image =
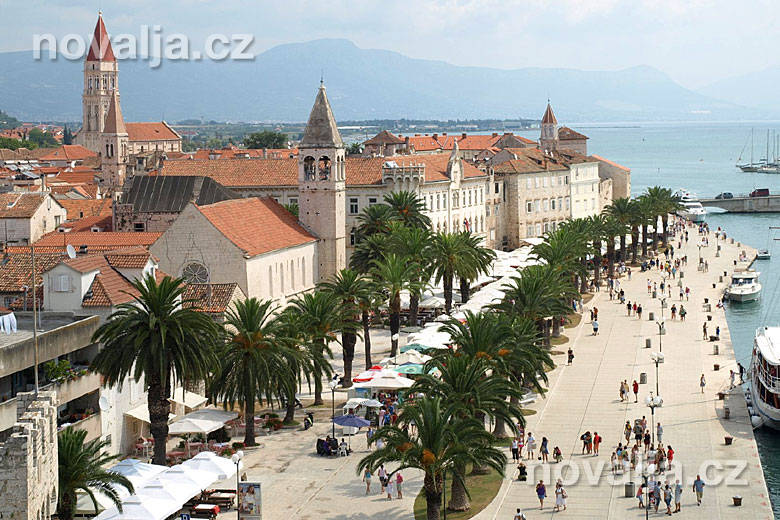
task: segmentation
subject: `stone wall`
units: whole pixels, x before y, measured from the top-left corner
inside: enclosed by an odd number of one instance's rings
[[[14,427],[14,432],[6,442],[0,444],[0,519],[29,520],[39,520],[48,519],[56,510],[58,486],[58,456],[56,410],[57,400],[56,393],[43,391],[37,397],[32,392],[18,394],[17,423]]]

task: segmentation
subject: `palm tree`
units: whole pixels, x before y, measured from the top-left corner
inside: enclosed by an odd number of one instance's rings
[[[279,393],[279,388],[294,387],[298,379],[286,370],[288,366],[286,358],[298,356],[298,352],[291,344],[291,339],[285,336],[275,315],[276,309],[270,300],[260,301],[254,297],[241,301],[236,301],[228,311],[225,323],[226,335],[231,338],[219,352],[219,364],[210,380],[209,395],[213,401],[222,401],[225,408],[232,407],[237,403],[243,408],[246,426],[244,442],[246,446],[255,446],[254,421],[256,399],[270,401]]]
[[[151,433],[155,441],[153,460],[155,464],[164,465],[166,461],[166,442],[168,434],[168,421],[171,405],[169,401],[175,378],[179,380],[204,380],[216,364],[215,347],[221,335],[219,328],[210,317],[181,301],[184,288],[183,281],[166,276],[158,284],[152,275],[132,283],[136,294],[131,302],[118,305],[116,310],[94,334],[93,341],[104,344],[92,362],[92,369],[102,375],[108,386],[121,385],[129,377],[139,380],[143,377],[148,387],[147,394]]]
[[[641,228],[641,247],[642,245],[641,253],[643,258],[647,257],[648,227],[652,224],[655,214],[652,205],[652,201],[645,193],[637,199],[637,211],[639,215],[638,218]]]
[[[650,201],[650,206],[652,209],[653,225],[656,236],[654,243],[654,250],[657,250],[658,234],[658,219],[660,216],[662,223],[662,237],[663,245],[666,246],[667,242],[667,236],[668,218],[669,214],[679,210],[681,206],[679,199],[673,195],[671,189],[657,186],[648,187],[645,193],[646,198]]]
[[[431,244],[431,233],[428,228],[416,227],[406,227],[397,223],[392,226],[391,232],[388,238],[388,250],[396,253],[417,263],[419,268],[416,274],[415,279],[418,284],[416,290],[410,292],[409,315],[409,323],[416,327],[418,319],[419,302],[426,283],[431,278],[430,267],[424,262],[429,256]]]
[[[579,292],[583,293],[587,292],[588,272],[588,255],[592,253],[592,233],[590,220],[586,218],[577,218],[561,224],[558,229],[564,230],[564,235],[554,249],[561,249],[566,244],[570,244],[575,251],[570,255],[574,261],[578,262],[580,266],[571,268],[573,272],[579,279]],[[562,258],[567,257],[566,253],[562,251],[558,252],[550,251],[549,255],[552,258],[556,256]],[[539,250],[536,255],[543,258],[545,253]],[[574,258],[576,254],[579,258]]]
[[[98,505],[94,492],[96,490],[108,497],[122,513],[122,502],[117,490],[118,485],[124,488],[131,494],[135,492],[133,485],[126,477],[116,472],[105,469],[108,464],[120,458],[118,455],[112,456],[102,451],[111,444],[109,440],[94,439],[85,443],[87,431],[74,429],[70,427],[61,431],[58,435],[58,493],[57,516],[63,520],[72,520],[77,500],[77,491],[82,491],[90,498],[97,514]]]
[[[640,231],[644,223],[647,222],[647,218],[644,212],[644,202],[639,198],[631,199],[631,212],[629,221],[629,225],[631,229],[631,235],[632,239],[631,248],[631,263],[636,265],[640,238]]]
[[[370,441],[374,443],[381,438],[385,445],[361,459],[357,467],[358,474],[368,468],[373,471],[381,465],[397,464],[398,468],[388,475],[409,468],[419,469],[424,475],[423,487],[426,501],[426,515],[428,520],[439,520],[441,507],[444,475],[457,465],[465,466],[469,464],[487,466],[503,475],[506,462],[506,456],[491,444],[492,436],[478,420],[470,418],[462,419],[458,403],[449,404],[441,399],[425,396],[403,406],[397,424],[379,428]],[[455,472],[453,478],[463,478]]]
[[[391,208],[392,215],[406,227],[429,229],[431,225],[430,218],[424,214],[425,207],[425,203],[413,192],[403,190],[398,192],[392,192],[385,195],[383,199],[386,204]]]
[[[352,368],[357,338],[357,332],[360,327],[359,322],[359,316],[361,312],[360,302],[367,300],[371,285],[368,279],[353,269],[342,269],[329,280],[319,284],[318,289],[332,294],[340,302],[341,322],[342,349],[344,366],[343,384],[345,388],[352,386]]]
[[[452,307],[453,278],[459,272],[467,273],[472,269],[470,265],[471,260],[464,252],[463,236],[459,233],[442,232],[434,234],[431,246],[430,260],[436,283],[443,282],[445,305],[445,312],[449,314]]]
[[[375,234],[385,234],[389,229],[390,223],[396,218],[391,207],[386,204],[373,204],[363,208],[357,218],[358,224],[357,234],[359,239],[365,238]]]
[[[598,287],[600,283],[603,256],[602,253],[602,245],[603,241],[606,237],[605,233],[606,229],[606,218],[602,215],[594,215],[588,218],[590,240],[592,245],[594,258],[593,257],[594,269],[594,282]]]
[[[367,282],[369,289],[358,301],[361,314],[361,322],[363,333],[362,340],[363,338],[366,370],[373,366],[371,354],[371,338],[370,334],[371,318],[371,314],[376,312],[380,302],[375,285],[372,280],[368,279]]]
[[[608,276],[610,278],[614,277],[615,255],[615,238],[620,237],[624,241],[625,234],[628,229],[627,225],[612,217],[607,216],[604,221],[603,231],[607,244]]]
[[[341,302],[332,292],[316,291],[312,293],[306,293],[291,300],[285,312],[298,315],[294,318],[299,329],[303,345],[308,350],[308,358],[311,369],[311,376],[314,380],[314,405],[322,405],[323,376],[329,377],[334,373],[329,360],[334,357],[328,343],[337,341],[337,331],[342,330],[342,314],[340,310]]]
[[[514,433],[518,432],[514,422],[524,424],[523,412],[518,405],[508,401],[507,398],[514,397],[517,404],[523,393],[517,385],[492,370],[494,366],[487,358],[472,358],[462,355],[456,354],[448,356],[439,356],[426,363],[426,370],[434,369],[439,372],[437,376],[427,375],[421,376],[412,387],[411,392],[420,392],[429,397],[437,397],[446,402],[458,404],[459,408],[458,413],[460,417],[477,419],[483,424],[486,417],[511,424]],[[447,508],[456,511],[464,511],[471,509],[463,478],[454,478],[452,484],[450,501]],[[465,477],[465,465],[456,465],[452,470],[461,477]]]
[[[479,275],[488,273],[496,256],[494,251],[481,245],[482,239],[468,231],[464,231],[460,233],[462,242],[462,255],[468,259],[468,261],[464,261],[457,273],[460,280],[460,285],[461,303],[467,302],[470,297],[470,284],[479,277]]]
[[[385,296],[388,306],[390,318],[391,338],[391,350],[390,357],[394,357],[398,351],[398,336],[400,331],[401,291],[407,290],[411,293],[420,290],[422,283],[418,281],[420,267],[415,260],[398,255],[393,252],[375,261],[371,273],[374,284]]]
[[[617,235],[620,240],[620,260],[625,261],[627,257],[626,252],[626,233],[632,220],[634,209],[632,206],[631,198],[626,197],[613,200],[611,204],[605,208],[604,212],[608,218],[614,219],[620,226],[621,232]]]

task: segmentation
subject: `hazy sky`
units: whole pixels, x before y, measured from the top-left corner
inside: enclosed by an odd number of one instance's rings
[[[183,33],[199,46],[208,33],[252,33],[255,37],[254,51],[258,53],[277,44],[331,37],[351,39],[360,47],[393,50],[412,57],[443,60],[454,64],[515,68],[533,66],[590,69],[617,69],[638,65],[652,65],[684,85],[695,89],[718,79],[777,65],[780,60],[780,2],[771,0],[359,0],[273,0],[0,0],[0,51],[31,49],[33,33],[52,33],[59,37],[68,33],[88,34],[93,29],[98,9],[102,9],[110,34],[129,33],[138,35],[140,24],[160,24],[164,34]]]

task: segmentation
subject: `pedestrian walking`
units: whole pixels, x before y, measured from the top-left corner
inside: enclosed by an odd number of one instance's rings
[[[650,278],[648,278],[647,281],[647,290],[648,294],[651,294],[652,290],[652,286]]]
[[[593,452],[594,456],[598,456],[599,454],[599,447],[603,439],[602,438],[598,433],[599,432],[594,432],[593,439]]]
[[[720,329],[719,324],[717,327],[716,325],[716,329],[715,333],[716,337],[717,338],[719,339],[720,333]]]
[[[632,428],[630,424],[630,421],[626,421],[626,424],[624,428],[624,436],[626,440],[627,445],[630,441],[632,430]]]
[[[597,321],[598,319],[598,313],[599,311],[597,307],[594,307],[593,312],[593,320]]]
[[[519,446],[519,442],[517,438],[512,439],[511,447],[512,459],[514,461],[518,461],[519,459],[519,455],[518,450]]]
[[[636,311],[637,317],[640,321],[641,320],[642,310],[642,306],[643,305],[639,304]]]
[[[635,403],[639,402],[638,401],[639,384],[638,383],[635,379],[632,384],[632,389],[635,396]]]
[[[544,484],[543,480],[540,480],[538,484],[536,486],[536,493],[540,503],[540,510],[543,509],[543,504],[544,500],[546,497],[546,488]]]
[[[690,289],[691,288],[687,287],[685,289],[686,302],[687,301],[689,300],[690,293]]]
[[[643,509],[644,509],[644,501],[643,503],[644,490],[645,486],[644,483],[640,483],[640,485],[636,494],[636,498],[638,499],[638,508]]]
[[[703,495],[703,490],[705,486],[704,482],[698,474],[697,477],[693,484],[692,488],[696,496],[697,504],[700,507]]]
[[[367,468],[365,469],[363,476],[363,480],[366,484],[366,495],[370,494],[372,475],[371,471]]]
[[[646,453],[649,451],[651,443],[651,436],[649,432],[645,432],[643,442],[644,440],[644,452]]]
[[[679,479],[677,479],[674,488],[675,513],[681,511],[681,497],[683,489]]]
[[[560,479],[557,480],[555,492],[556,503],[554,511],[557,512],[561,510],[566,510],[566,501],[567,495],[565,490]]]
[[[675,320],[677,312],[676,304],[673,304],[671,308],[671,317],[672,321]]]
[[[548,440],[547,438],[543,436],[540,448],[541,460],[543,462],[549,462],[548,458],[549,452],[548,444]]]
[[[592,323],[593,333],[594,336],[599,334],[598,333],[599,325],[598,320],[594,320]]]
[[[670,445],[668,445],[667,448],[667,454],[668,466],[671,471],[674,454],[674,451]]]
[[[380,494],[384,494],[387,482],[387,473],[385,469],[383,463],[379,468],[377,472],[380,480],[381,489],[380,490]]]
[[[663,432],[663,428],[660,422],[658,422],[656,428],[656,432],[657,442],[661,443],[662,441]]]
[[[527,459],[534,459],[534,454],[536,450],[536,442],[535,438],[532,433],[529,432],[527,439],[526,445],[527,453]]]
[[[733,389],[735,385],[735,379],[736,373],[733,371],[735,370],[730,370],[730,389]]]
[[[679,310],[680,320],[684,322],[687,314],[687,310],[685,309],[683,305],[681,305]]]
[[[631,313],[632,305],[630,301],[626,304],[627,314],[629,316],[631,316]]]
[[[633,311],[633,312],[636,316],[638,306],[636,302],[634,302],[632,307]]]
[[[672,489],[670,485],[666,483],[663,490],[664,494],[664,501],[666,505],[666,515],[671,516],[672,514],[671,506],[672,498]]]
[[[705,340],[705,342],[708,338],[707,329],[707,324],[705,321],[702,328],[703,332],[703,340]]]
[[[659,507],[661,499],[661,490],[659,482],[656,481],[653,488],[653,502],[654,512],[658,512]]]
[[[567,364],[570,365],[572,364],[574,358],[574,354],[572,349],[573,348],[569,347],[567,353],[567,357],[568,361]]]
[[[700,380],[700,384],[701,392],[703,395],[706,382],[704,374],[702,374]]]
[[[395,483],[392,479],[388,479],[386,487],[387,500],[390,501],[393,499],[393,495],[395,492]]]
[[[516,513],[513,520],[526,520],[526,516],[522,513],[520,508],[517,508]]]

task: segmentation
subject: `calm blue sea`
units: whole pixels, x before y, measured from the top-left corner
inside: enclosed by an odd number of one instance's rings
[[[780,175],[773,175],[741,172],[734,166],[742,152],[744,160],[750,161],[750,136],[752,127],[755,160],[766,156],[767,129],[780,131],[780,122],[741,123],[619,123],[608,125],[571,125],[577,130],[589,136],[589,151],[616,161],[632,169],[632,191],[634,195],[642,193],[647,186],[658,185],[674,188],[686,188],[701,196],[713,196],[721,192],[746,193],[755,188],[769,188],[771,194],[780,194]],[[723,227],[729,235],[756,248],[769,247],[773,252],[772,261],[756,261],[755,268],[762,273],[763,292],[761,302],[743,305],[732,305],[727,308],[727,318],[737,358],[748,367],[754,332],[762,324],[780,325],[780,246],[770,238],[769,226],[780,226],[780,214],[762,215],[710,214],[707,218],[712,228]],[[767,430],[755,432],[776,519],[780,517],[780,432]],[[532,139],[538,138],[538,131],[523,134]],[[774,156],[771,136],[769,156]],[[780,229],[773,236],[780,238]]]

